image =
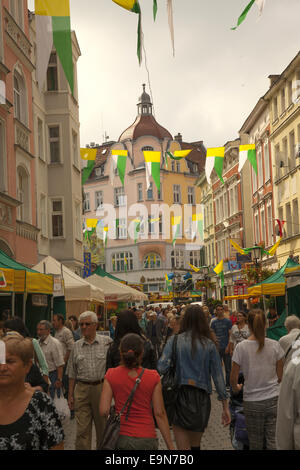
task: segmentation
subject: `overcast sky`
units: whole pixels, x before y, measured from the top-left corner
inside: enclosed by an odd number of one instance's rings
[[[244,23],[235,31],[230,30],[250,0],[174,0],[175,58],[173,58],[166,9],[166,0],[158,0],[157,22],[153,23],[152,0],[140,0],[145,46],[156,118],[159,123],[168,129],[173,136],[181,132],[185,141],[203,140],[206,147],[221,146],[238,135],[238,131],[258,100],[269,88],[268,74],[281,74],[300,49],[300,0],[267,0],[262,17],[258,22],[258,8],[254,5]],[[146,83],[149,92],[148,77],[144,62],[139,67],[136,50],[138,16],[121,8],[111,0],[71,0],[71,24],[76,33],[82,53],[78,63],[79,98],[82,147],[91,142],[102,143],[104,132],[113,140],[117,140],[122,132],[134,121],[137,113],[136,105],[142,90],[142,83]],[[34,0],[28,0],[29,8],[34,11]]]

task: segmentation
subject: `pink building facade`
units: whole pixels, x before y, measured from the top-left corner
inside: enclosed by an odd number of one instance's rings
[[[37,239],[38,231],[36,223],[35,168],[32,107],[32,73],[34,68],[31,59],[32,45],[29,39],[29,30],[27,0],[3,0],[0,15],[0,79],[5,85],[5,95],[0,102],[0,249],[19,262],[31,267],[37,263]]]

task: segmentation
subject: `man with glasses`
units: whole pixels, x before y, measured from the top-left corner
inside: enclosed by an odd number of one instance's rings
[[[79,323],[82,334],[82,338],[75,342],[68,361],[67,372],[69,379],[69,390],[68,401],[70,409],[75,409],[75,418],[77,424],[75,450],[91,450],[92,432],[92,424],[95,424],[96,431],[97,449],[100,444],[106,422],[105,417],[100,417],[99,410],[100,397],[102,390],[104,377],[106,370],[106,357],[108,346],[113,340],[107,336],[96,334],[98,321],[97,316],[93,311],[86,311],[79,316]]]
[[[49,371],[49,378],[51,383],[49,389],[49,393],[52,399],[54,399],[56,389],[57,391],[57,396],[60,397],[60,390],[62,386],[62,382],[64,363],[63,350],[60,342],[50,334],[52,326],[51,323],[45,320],[43,320],[38,323],[37,328],[37,334],[39,338],[39,344],[45,356]]]

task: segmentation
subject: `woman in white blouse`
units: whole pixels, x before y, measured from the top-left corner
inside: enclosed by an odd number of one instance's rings
[[[246,339],[250,336],[250,333],[249,328],[246,322],[247,322],[247,314],[244,312],[238,312],[237,317],[237,323],[232,327],[231,332],[229,343],[229,348],[231,356],[237,344]]]

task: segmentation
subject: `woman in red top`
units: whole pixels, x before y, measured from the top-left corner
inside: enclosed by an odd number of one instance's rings
[[[117,445],[117,450],[158,450],[158,443],[153,416],[153,411],[158,426],[169,450],[175,449],[171,436],[162,396],[160,377],[156,370],[145,369],[135,393],[132,403],[127,421],[125,421],[126,409],[121,418],[120,436]],[[105,376],[100,402],[100,415],[105,416],[109,415],[112,399],[114,397],[116,412],[120,412],[135,384],[136,379],[142,371],[141,364],[143,356],[143,340],[139,335],[133,334],[127,334],[121,341],[120,347],[121,361],[121,365],[115,368],[108,370]]]

